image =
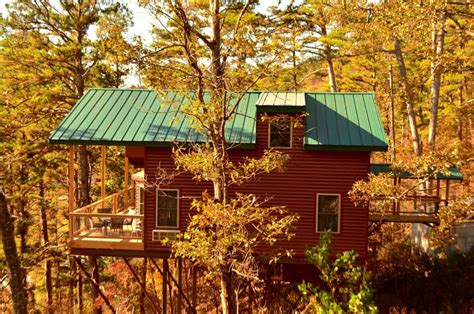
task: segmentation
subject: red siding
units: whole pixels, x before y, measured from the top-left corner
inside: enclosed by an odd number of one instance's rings
[[[125,151],[126,157],[128,157],[131,164],[133,164],[135,167],[140,168],[144,167],[144,165],[145,147],[139,146],[126,146]]]
[[[368,209],[363,207],[355,207],[348,197],[347,193],[355,180],[366,178],[369,171],[370,152],[312,151],[303,149],[303,128],[296,128],[293,132],[293,148],[284,150],[290,157],[286,172],[267,174],[259,177],[258,181],[252,182],[243,187],[239,187],[238,191],[246,193],[253,193],[263,197],[268,196],[273,197],[267,204],[272,205],[285,205],[290,211],[298,213],[300,217],[299,221],[294,225],[296,236],[290,242],[286,241],[279,243],[280,247],[293,250],[296,257],[303,257],[305,248],[317,244],[319,237],[315,230],[316,193],[341,193],[341,218],[340,233],[333,236],[333,249],[337,252],[345,250],[355,250],[362,257],[366,257],[368,222]],[[155,181],[156,168],[160,166],[171,172],[174,167],[170,149],[164,148],[146,148],[145,155],[145,171],[149,182]],[[212,185],[205,183],[197,183],[191,179],[191,175],[179,175],[172,183],[162,187],[179,189],[181,197],[187,197],[192,196],[199,197],[204,189],[212,192]],[[150,250],[163,249],[160,243],[151,241],[151,233],[154,228],[155,216],[155,193],[149,189],[146,193],[145,216],[145,249]],[[259,156],[267,146],[268,126],[266,122],[257,121],[257,148],[253,150],[234,150],[230,152],[231,158],[237,160],[245,156]],[[185,230],[185,221],[189,214],[190,199],[186,198],[180,198],[180,230]]]

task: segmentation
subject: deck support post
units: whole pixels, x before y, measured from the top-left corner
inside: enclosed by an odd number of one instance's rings
[[[89,255],[88,257],[89,267],[92,268],[92,274],[91,272],[92,277],[90,281],[91,285],[92,285],[91,294],[93,303],[95,303],[95,300],[99,297],[100,293],[100,277],[98,265],[97,261],[97,257]],[[102,314],[102,307],[100,306],[97,308],[93,307],[93,309],[92,313],[95,314]]]
[[[162,305],[163,313],[167,313],[167,296],[168,278],[169,267],[168,260],[167,258],[163,258],[163,263],[162,282]]]
[[[182,309],[182,295],[181,291],[182,287],[182,260],[180,257],[178,260],[178,281],[177,286],[179,291],[178,295],[177,312],[180,313],[181,313]]]
[[[101,146],[101,191],[102,207],[105,207],[105,203],[106,191],[105,187],[106,181],[105,183],[106,177],[106,148],[105,146]]]
[[[439,212],[440,202],[440,179],[437,179],[436,182],[437,182],[436,187],[436,192],[435,209],[435,213],[437,213]]]
[[[450,181],[448,178],[446,181],[445,197],[445,206],[447,206],[449,201],[449,189]]]
[[[157,313],[160,313],[160,310],[158,306],[151,297],[146,289],[146,282],[142,282],[137,274],[130,264],[127,258],[126,257],[122,257],[122,258],[133,276],[140,286],[142,291],[150,301],[154,309]],[[165,309],[162,313],[166,313]]]
[[[74,157],[74,147],[72,144],[69,148],[69,169],[68,167],[69,180],[68,184],[69,184],[68,194],[69,220],[69,238],[70,242],[73,238],[74,226],[73,216],[71,214],[74,210],[74,204],[75,200],[74,198],[75,180]]]
[[[111,311],[111,312],[115,314],[116,312],[114,308],[108,299],[105,295],[101,290],[99,285],[92,277],[87,271],[79,258],[75,256],[73,256],[73,258],[81,271],[86,277],[94,286],[97,290],[98,293],[104,301],[105,303]]]
[[[166,269],[167,264],[169,266],[167,258],[163,259],[163,271],[159,266],[155,260],[151,258],[152,263],[161,275],[163,279],[163,287],[162,289],[164,296],[166,291],[165,284],[168,286],[170,285],[168,278],[177,286],[178,292],[178,296],[180,295],[184,300],[187,307],[187,313],[196,313],[195,306],[195,300],[193,304],[191,302],[183,291],[182,287],[171,274],[169,270],[169,267]],[[195,282],[193,279],[193,297],[195,298]],[[196,277],[193,272],[193,278]],[[166,282],[165,280],[166,277]]]
[[[193,309],[196,309],[197,305],[197,281],[196,266],[194,265],[192,265],[192,305]]]
[[[125,157],[125,162],[124,160],[125,166],[125,173],[124,178],[125,192],[124,199],[125,209],[128,209],[129,203],[129,190],[128,192],[129,186],[129,161],[128,157]]]
[[[143,261],[142,276],[142,280],[145,284],[146,286],[147,270],[148,261],[147,257],[144,257]],[[145,314],[145,298],[146,296],[143,290],[140,296],[140,312],[141,314]]]

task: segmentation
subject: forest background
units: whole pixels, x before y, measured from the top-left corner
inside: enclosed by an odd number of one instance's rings
[[[143,1],[139,3],[83,0],[37,1],[18,0],[6,3],[0,22],[0,166],[9,213],[13,217],[19,260],[27,275],[29,307],[43,312],[63,308],[68,304],[79,306],[75,294],[79,293],[80,277],[69,259],[66,243],[67,235],[67,154],[64,147],[47,145],[49,134],[87,89],[93,87],[143,87],[159,89],[184,89],[192,87],[184,57],[172,43],[176,35],[153,2]],[[415,156],[446,159],[462,168],[465,180],[455,188],[458,195],[472,198],[473,151],[474,137],[472,87],[473,34],[472,5],[462,1],[304,1],[277,6],[266,5],[266,10],[252,2],[241,24],[243,36],[239,38],[239,49],[229,52],[229,75],[244,78],[233,86],[254,84],[255,90],[371,91],[375,93],[390,145],[389,152],[374,154],[373,162],[410,162]],[[373,245],[371,267],[385,272],[396,278],[411,278],[407,274],[432,272],[436,265],[455,263],[444,256],[427,256],[410,245],[409,226],[387,224],[371,237]],[[124,265],[118,259],[97,260],[103,276],[102,284],[115,303],[128,310],[143,307],[143,297],[131,276],[123,276]],[[100,189],[96,179],[100,174],[99,150],[78,151],[88,159],[88,170],[76,180],[89,183],[88,190],[79,192],[77,207],[100,197]],[[110,176],[107,182],[107,193],[115,192],[123,183],[123,148],[108,150]],[[470,218],[465,213],[450,218],[437,243],[445,248],[453,244],[452,224]],[[2,306],[8,309],[10,296],[7,286],[9,279],[3,248],[0,252]],[[386,301],[395,306],[421,307],[411,302],[417,295],[406,290],[401,299]],[[243,3],[230,4],[229,16],[235,19]],[[413,282],[413,290],[427,295],[440,287],[419,291]],[[150,27],[132,26],[134,21],[149,23]],[[146,9],[148,19],[133,17]],[[199,14],[200,4],[196,2],[190,9]],[[400,259],[413,261],[400,267]],[[380,278],[380,291],[388,288]],[[93,303],[85,299],[83,307],[91,307]],[[85,284],[80,293],[88,293],[89,287]],[[453,287],[449,285],[441,290],[448,291]],[[457,287],[458,292],[470,290]],[[252,84],[255,76],[261,78]],[[446,276],[454,276],[447,270]]]

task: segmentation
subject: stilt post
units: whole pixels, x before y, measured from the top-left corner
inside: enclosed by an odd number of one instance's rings
[[[180,293],[184,300],[188,307],[188,312],[195,313],[196,313],[195,307],[195,303],[192,304],[182,289],[182,288],[170,273],[168,268],[168,272],[165,272],[165,262],[163,262],[164,269],[162,271],[154,259],[151,259],[151,260],[153,264],[164,279],[165,277],[166,277],[172,280],[177,287],[178,289],[179,295]],[[195,299],[195,285],[193,285],[193,295]],[[165,258],[164,261],[166,260]],[[164,280],[162,281],[165,282]],[[168,279],[166,282],[167,283]]]
[[[166,313],[167,311],[167,296],[168,276],[169,268],[168,259],[164,257],[163,262],[162,282],[162,305],[163,313]]]
[[[127,258],[126,257],[122,257],[125,263],[137,282],[138,282],[142,290],[142,291],[150,301],[150,302],[157,313],[160,313],[160,310],[158,306],[151,297],[146,289],[146,283],[143,283],[140,279],[139,277],[130,264]],[[165,309],[162,313],[166,313]]]
[[[79,268],[86,277],[96,288],[99,294],[104,301],[105,303],[111,311],[111,312],[115,314],[116,312],[114,308],[108,299],[105,295],[101,290],[99,285],[91,276],[86,270],[82,263],[78,257],[74,256],[73,258]]]
[[[142,279],[143,282],[146,286],[147,270],[148,261],[146,256],[143,260]],[[140,296],[140,312],[141,314],[145,314],[145,300],[144,300],[146,296],[143,290]]]
[[[197,284],[197,270],[195,265],[192,265],[192,305],[193,309],[196,309],[197,305],[197,290],[196,292]]]
[[[182,260],[180,257],[178,260],[178,281],[177,286],[179,290],[183,289],[182,288]],[[182,295],[181,291],[179,291],[178,295],[177,312],[180,313],[181,313],[182,301]]]

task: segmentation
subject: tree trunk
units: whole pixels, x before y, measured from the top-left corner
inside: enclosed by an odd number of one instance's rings
[[[1,220],[0,227],[2,235],[2,239],[3,249],[9,271],[10,277],[9,285],[10,285],[13,301],[14,312],[22,314],[27,312],[28,298],[26,288],[26,278],[25,273],[21,266],[20,257],[19,259],[14,233],[14,221],[8,209],[6,199],[0,186],[0,222]]]
[[[393,88],[393,74],[392,67],[390,64],[389,74],[389,78],[390,100],[390,135],[391,145],[390,156],[390,160],[392,163],[396,161],[396,146],[395,125],[395,114]]]
[[[42,238],[43,246],[45,247],[49,245],[49,241],[47,211],[47,206],[45,196],[44,178],[42,178],[40,182],[39,190],[40,204],[41,228],[42,234]],[[48,313],[52,313],[53,294],[52,271],[51,261],[47,260],[44,265],[45,269],[45,283],[47,303],[48,309]]]
[[[460,111],[462,110],[463,102],[463,84],[462,80],[458,87],[458,107],[459,107],[457,115],[457,134],[458,140],[459,140],[461,144],[463,140],[463,128],[462,115]]]
[[[91,290],[91,297],[93,301],[93,309],[92,313],[97,314],[101,314],[102,312],[102,307],[95,307],[95,303],[96,301],[99,297],[99,290],[98,292],[100,280],[99,275],[99,271],[97,263],[97,258],[94,256],[88,256],[89,263],[89,267],[92,271],[91,278]],[[95,281],[97,285],[94,284]]]
[[[441,77],[443,72],[443,67],[440,62],[444,49],[444,37],[446,18],[446,11],[444,10],[440,13],[439,25],[440,23],[439,32],[436,26],[433,29],[433,55],[431,63],[431,73],[433,77],[431,87],[431,98],[430,119],[429,128],[428,145],[431,151],[435,149],[435,144],[437,125],[439,101],[441,81]]]
[[[221,289],[221,301],[222,313],[227,314],[233,314],[237,313],[237,307],[236,300],[234,292],[232,277],[233,277],[231,272],[227,267],[221,270],[221,277],[220,281]]]
[[[69,271],[68,292],[68,300],[69,308],[73,310],[74,304],[74,287],[75,283],[76,265],[71,257],[69,257],[69,261],[70,267]],[[57,267],[58,269],[58,274],[60,269],[60,264],[59,263]],[[57,281],[59,284],[59,273],[57,277]],[[58,286],[59,288],[58,284],[56,288],[58,292],[59,291]]]
[[[293,71],[293,75],[292,73],[293,79],[293,89],[296,93],[298,90],[297,76],[296,65],[296,54],[295,47],[293,47],[292,53]]]
[[[333,61],[332,54],[332,50],[329,44],[323,44],[323,49],[324,57],[327,63],[328,79],[331,91],[332,92],[336,92],[338,91],[337,87],[335,74]],[[323,36],[327,36],[327,29],[325,25],[324,25],[322,26],[321,27],[321,35]]]
[[[401,79],[401,83],[404,94],[404,98],[407,108],[407,112],[412,141],[415,155],[420,156],[422,152],[422,148],[421,143],[419,137],[414,108],[414,100],[409,83],[403,56],[401,49],[400,41],[397,36],[393,36],[393,41],[395,54],[399,69]]]
[[[82,313],[83,311],[83,284],[82,275],[80,271],[77,271],[77,278],[76,285],[77,289],[76,294],[76,302],[78,306],[79,313]]]

